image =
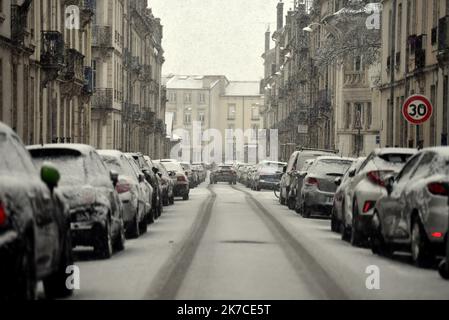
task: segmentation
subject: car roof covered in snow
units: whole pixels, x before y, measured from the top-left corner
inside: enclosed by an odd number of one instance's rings
[[[118,158],[122,155],[124,155],[123,152],[122,152],[118,150],[97,150],[98,153],[102,156],[108,156]]]
[[[433,147],[425,148],[421,150],[420,151],[420,152],[431,151],[436,153],[444,157],[449,157],[449,146],[441,146],[439,147]]]
[[[418,152],[418,150],[417,149],[407,148],[379,148],[374,151],[377,155],[392,154],[410,154],[412,155]]]
[[[30,150],[51,149],[63,149],[77,151],[84,156],[89,154],[92,151],[96,151],[94,150],[96,149],[91,146],[83,144],[78,144],[63,143],[59,144],[53,144],[35,145],[27,146],[27,150],[32,151]]]

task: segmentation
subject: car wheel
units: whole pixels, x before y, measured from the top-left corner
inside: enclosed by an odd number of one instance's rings
[[[126,238],[125,235],[125,231],[123,226],[121,226],[119,234],[116,240],[115,247],[114,249],[118,252],[121,251],[123,251],[125,247]]]
[[[149,213],[146,216],[146,220],[147,224],[152,224],[154,223],[156,219],[155,218],[155,210],[157,210],[153,207],[155,206],[153,206]]]
[[[108,220],[104,229],[105,230],[97,230],[99,235],[97,242],[94,247],[94,250],[97,256],[102,259],[108,259],[112,256],[113,252],[112,238],[111,234],[111,230],[110,221]]]
[[[139,224],[140,234],[143,234],[147,232],[148,228],[148,224],[146,219],[143,219]]]
[[[137,210],[136,214],[133,219],[131,229],[129,233],[131,238],[138,238],[140,235],[140,231],[138,217],[138,210]]]
[[[170,196],[169,203],[171,205],[175,204],[174,203],[174,196],[172,196],[171,198]]]
[[[418,216],[415,216],[412,221],[411,240],[411,247],[412,259],[416,266],[421,267],[428,267],[432,264],[434,256],[433,257],[432,251],[430,247],[423,227]]]
[[[308,219],[311,217],[311,211],[304,203],[301,212],[302,210],[302,217]]]
[[[295,208],[296,201],[295,198],[294,198],[290,196],[288,198],[287,205],[290,210],[294,210]]]
[[[336,212],[335,207],[332,208],[331,219],[331,228],[332,232],[338,233],[340,229],[340,222],[339,222],[337,217],[336,216]]]
[[[169,204],[169,198],[167,193],[163,198],[163,206],[168,206]]]
[[[60,298],[64,298],[73,295],[73,289],[69,289],[66,284],[67,278],[66,270],[68,266],[73,265],[73,260],[70,229],[66,234],[65,238],[58,268],[55,273],[51,274],[43,280],[43,284],[46,297],[49,299]]]
[[[447,262],[445,258],[439,265],[439,266],[438,270],[441,277],[446,280],[449,280],[449,265],[448,260]]]
[[[281,205],[285,205],[285,199],[282,195],[282,190],[281,188],[279,195],[279,201]]]
[[[184,193],[183,198],[184,201],[189,200],[189,194],[185,194]]]
[[[362,237],[361,233],[358,229],[357,216],[358,218],[358,206],[356,198],[353,203],[352,227],[351,229],[350,242],[352,246],[358,247],[361,245],[362,241]]]
[[[393,253],[389,244],[385,242],[382,232],[381,220],[377,211],[375,211],[373,218],[373,222],[370,240],[371,245],[371,249],[373,253],[378,255],[390,257]]]

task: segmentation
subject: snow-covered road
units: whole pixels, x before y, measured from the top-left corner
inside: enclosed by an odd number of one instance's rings
[[[373,255],[370,250],[352,247],[330,231],[330,220],[306,220],[279,204],[271,191],[255,192],[238,185],[217,184],[209,187],[204,183],[191,191],[190,201],[177,201],[174,206],[166,207],[162,217],[153,225],[149,226],[149,232],[139,239],[127,241],[125,251],[115,255],[109,260],[96,260],[90,250],[76,249],[77,261],[80,271],[81,288],[74,293],[73,299],[413,299],[449,299],[449,284],[440,278],[436,270],[419,269],[410,264],[406,256],[397,257],[393,260]],[[380,290],[370,290],[366,287],[367,271],[368,266],[377,266],[380,273]]]

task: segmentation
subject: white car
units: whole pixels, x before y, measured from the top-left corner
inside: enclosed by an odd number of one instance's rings
[[[397,174],[410,157],[414,155],[417,151],[416,149],[400,148],[382,148],[373,151],[362,164],[358,171],[353,169],[348,173],[352,179],[348,188],[348,201],[352,206],[351,210],[347,210],[343,216],[343,221],[342,240],[350,240],[352,245],[358,246],[365,242],[368,238],[375,205],[378,199],[386,194],[385,186],[385,179],[393,174]]]

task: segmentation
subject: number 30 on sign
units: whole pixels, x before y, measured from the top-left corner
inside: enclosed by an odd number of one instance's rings
[[[404,104],[402,109],[402,113],[405,119],[410,123],[415,125],[419,125],[425,123],[432,115],[433,111],[433,107],[429,99],[422,95],[413,95],[406,100]]]

